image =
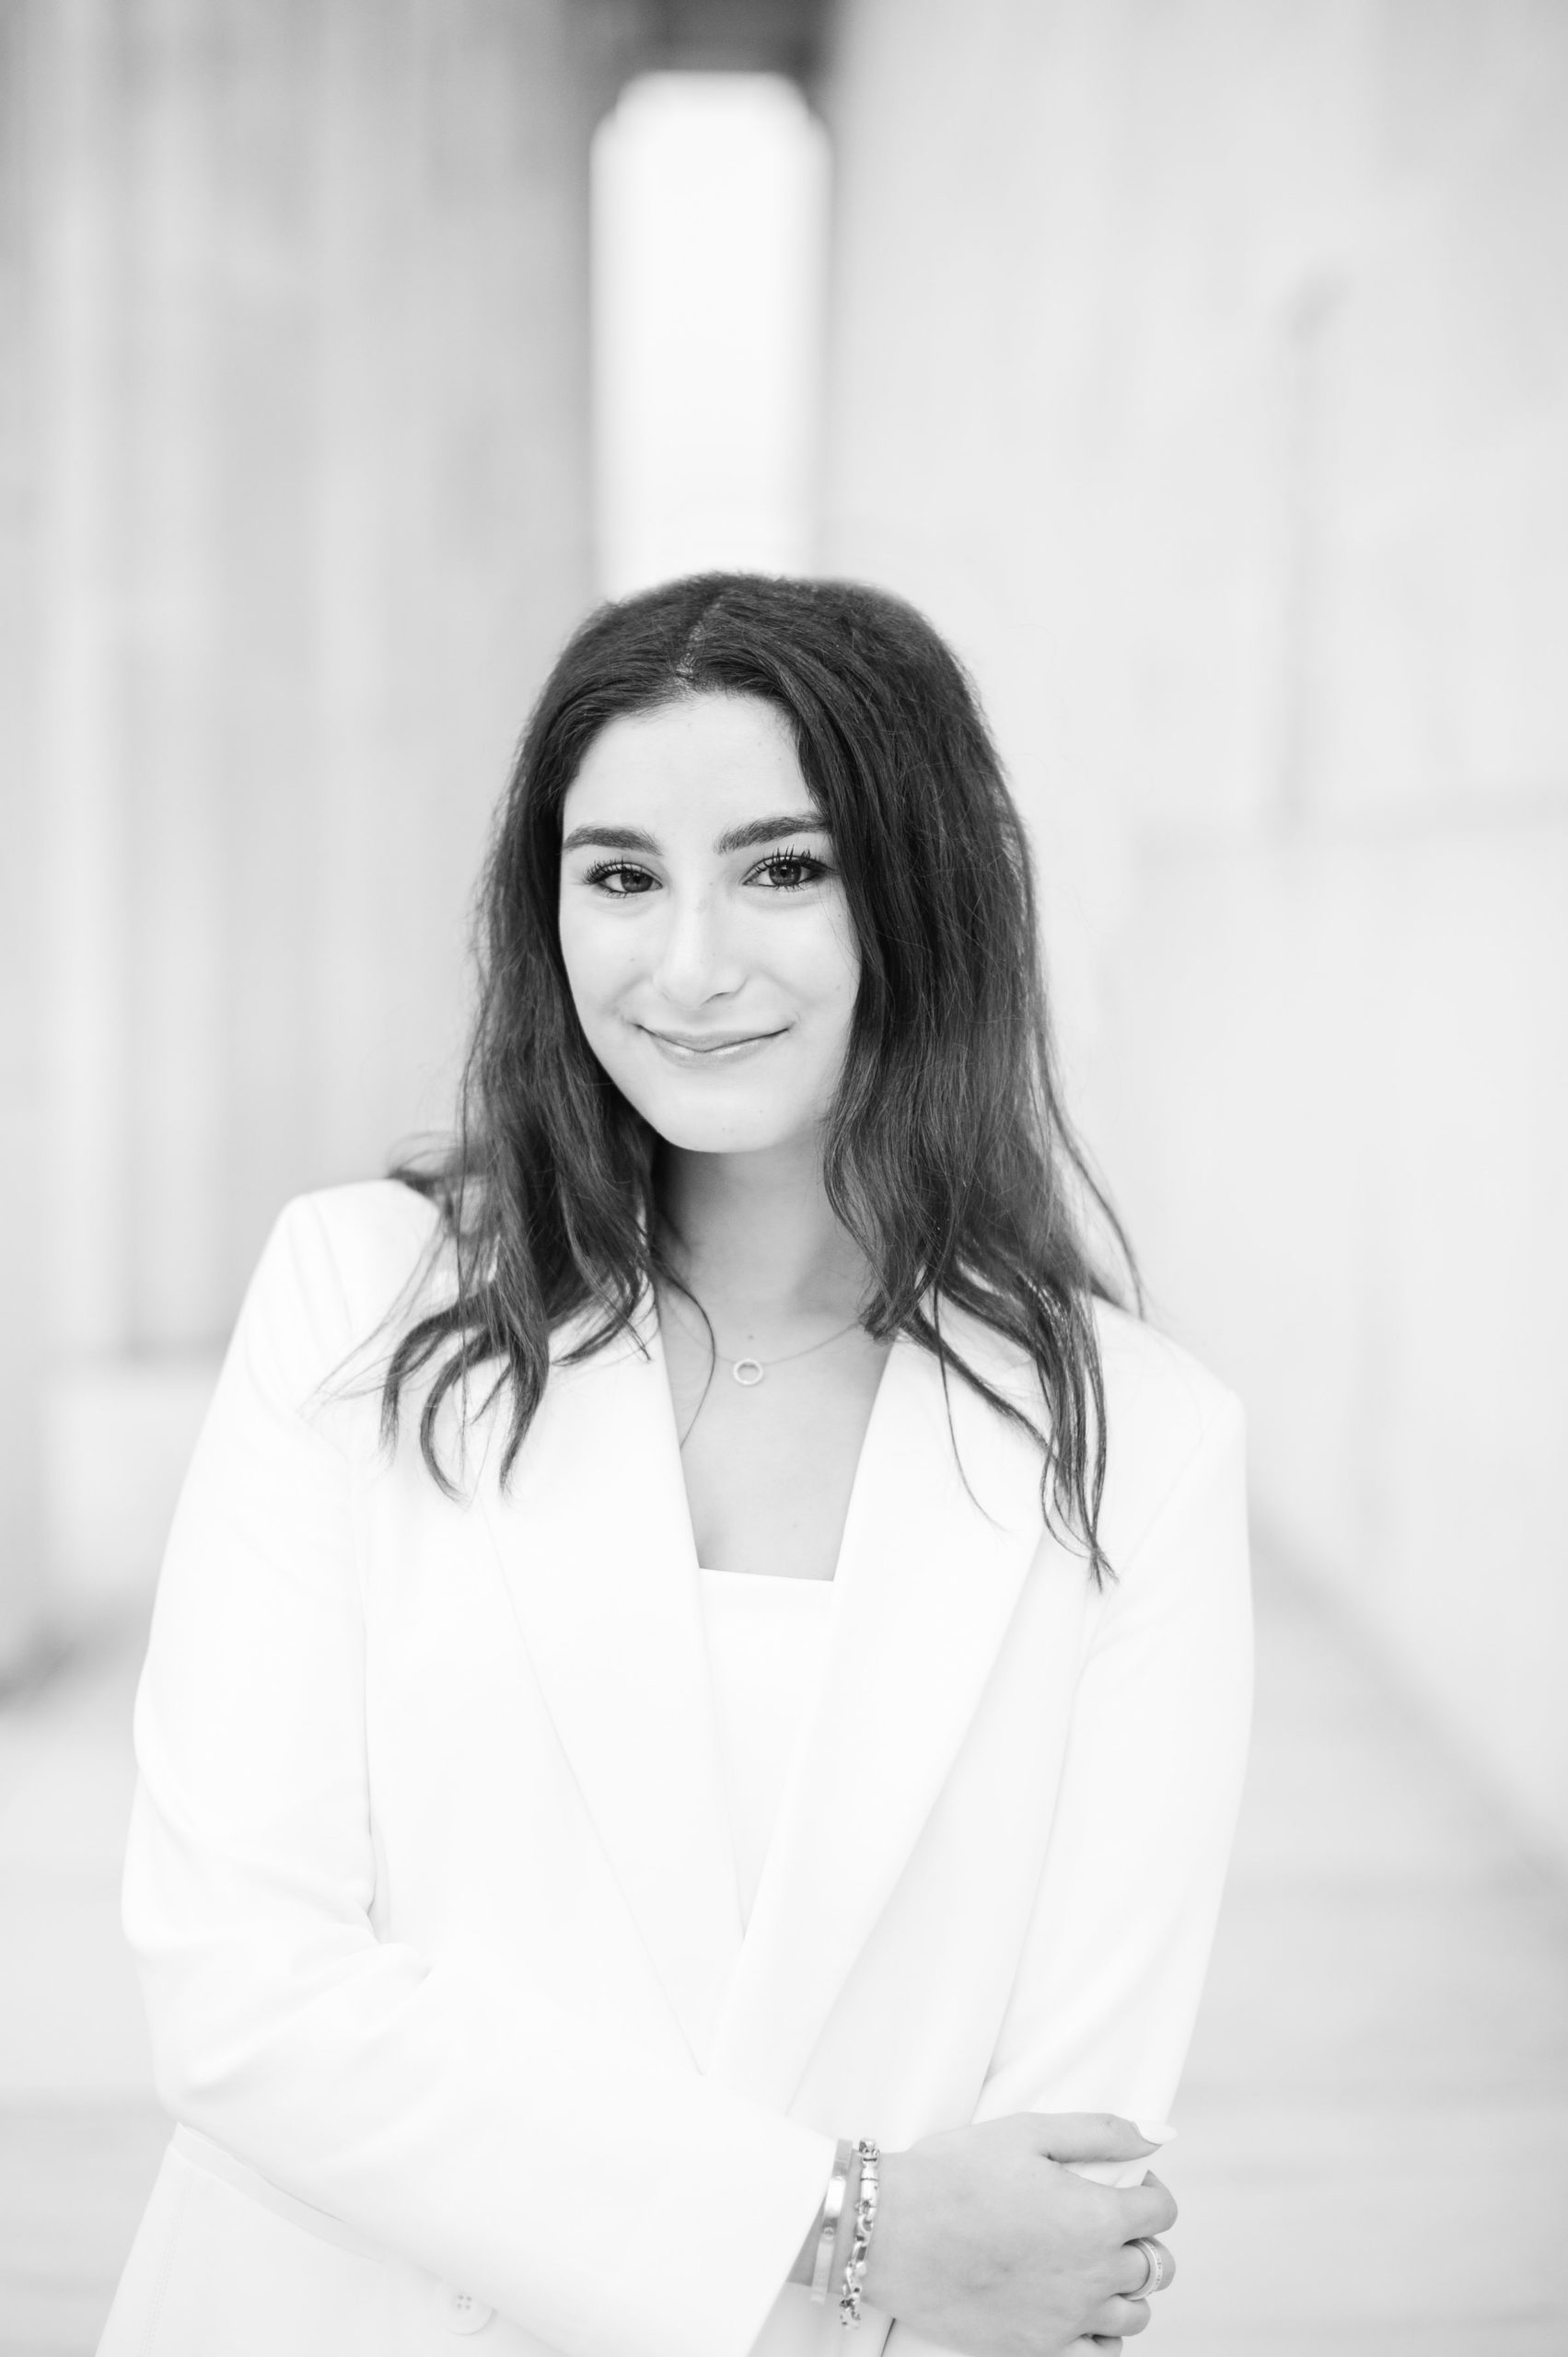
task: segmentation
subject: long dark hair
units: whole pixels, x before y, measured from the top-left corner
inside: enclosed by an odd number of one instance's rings
[[[931,625],[900,599],[857,584],[711,573],[602,606],[574,633],[548,679],[522,737],[480,888],[480,1000],[453,1143],[435,1163],[402,1162],[392,1172],[438,1207],[437,1249],[452,1259],[456,1290],[401,1332],[381,1385],[383,1437],[395,1441],[405,1388],[427,1371],[419,1436],[430,1473],[450,1492],[437,1435],[444,1401],[465,1412],[470,1376],[493,1368],[484,1404],[509,1391],[505,1481],[544,1393],[554,1329],[594,1302],[604,1318],[562,1363],[575,1364],[630,1329],[655,1275],[686,1292],[660,1248],[656,1185],[661,1140],[595,1059],[578,1021],[561,952],[557,920],[563,802],[591,741],[612,718],[714,691],[764,698],[787,716],[807,788],[826,818],[859,943],[860,970],[849,1044],[823,1141],[826,1198],[875,1273],[864,1329],[879,1341],[902,1331],[952,1369],[1046,1449],[1040,1504],[1047,1523],[1084,1546],[1097,1583],[1107,1568],[1098,1532],[1105,1465],[1104,1400],[1091,1300],[1120,1298],[1096,1264],[1084,1217],[1098,1215],[1140,1299],[1132,1252],[1064,1116],[1054,1066],[1028,842],[970,681]],[[966,1308],[1028,1353],[1043,1388],[1046,1433],[966,1365],[941,1333],[942,1301]]]

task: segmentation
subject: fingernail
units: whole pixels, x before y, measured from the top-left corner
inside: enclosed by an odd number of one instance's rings
[[[1135,2119],[1133,2124],[1145,2141],[1155,2144],[1161,2144],[1173,2139],[1178,2132],[1173,2126],[1166,2122],[1152,2122]]]

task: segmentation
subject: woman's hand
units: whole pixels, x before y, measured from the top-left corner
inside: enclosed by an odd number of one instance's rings
[[[1132,2161],[1157,2151],[1131,2123],[1113,2116],[1023,2114],[930,2136],[881,2158],[879,2207],[864,2280],[865,2301],[940,2346],[974,2357],[1101,2357],[1106,2343],[1144,2329],[1149,2305],[1134,2293],[1148,2273],[1145,2254],[1126,2245],[1167,2231],[1177,2217],[1177,2203],[1156,2178],[1127,2190],[1096,2185],[1061,2164],[1081,2161]],[[1167,2253],[1165,2281],[1175,2271]]]

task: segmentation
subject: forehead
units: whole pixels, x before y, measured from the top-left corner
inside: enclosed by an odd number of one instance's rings
[[[781,791],[794,794],[790,808],[811,807],[789,724],[780,709],[762,699],[747,695],[706,693],[615,718],[594,737],[564,797],[563,815],[572,824],[627,806],[664,806],[671,818],[696,804],[744,807],[768,799],[771,806]]]

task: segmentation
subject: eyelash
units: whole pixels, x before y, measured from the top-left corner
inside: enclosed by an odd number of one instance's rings
[[[801,890],[830,871],[824,862],[804,850],[786,849],[771,854],[760,865],[764,869],[784,865],[803,868],[808,871],[797,883],[774,886],[774,890],[780,894]],[[608,877],[614,875],[643,876],[648,872],[624,861],[608,861],[598,864],[586,872],[585,882],[597,887]],[[629,899],[647,896],[640,892],[618,891],[603,895],[612,899]]]

